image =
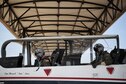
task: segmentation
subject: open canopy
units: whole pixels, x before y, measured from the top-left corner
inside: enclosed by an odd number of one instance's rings
[[[91,48],[91,52],[90,52],[92,55],[92,42],[93,42],[97,39],[116,39],[116,41],[117,41],[115,46],[116,46],[118,50],[119,48],[119,39],[118,35],[90,35],[86,36],[69,36],[65,37],[67,36],[63,37],[65,36],[60,37],[62,36],[57,37],[59,36],[55,37],[40,37],[28,38],[12,39],[5,42],[4,43],[2,46],[1,52],[2,58],[5,58],[6,56],[6,47],[9,43],[14,42],[18,42],[24,44],[24,42],[27,49],[27,58],[29,59],[27,59],[29,66],[31,63],[31,49],[32,51],[35,46],[31,43],[37,42],[35,41],[39,42],[39,41],[43,43],[46,42],[55,42],[55,40],[56,40],[58,44],[57,48],[58,50],[63,49],[65,51],[65,55],[63,56],[68,57],[70,57],[68,56],[74,54],[76,55],[80,53],[80,56],[84,50],[85,52],[85,48],[89,47]],[[64,44],[65,48],[64,49],[62,43],[61,45],[62,41],[65,45]],[[23,51],[22,54],[25,54]],[[46,46],[44,45],[42,44],[42,46]],[[46,53],[46,55],[48,54],[50,53]],[[53,49],[52,53],[54,51]],[[78,58],[80,58],[79,56]]]

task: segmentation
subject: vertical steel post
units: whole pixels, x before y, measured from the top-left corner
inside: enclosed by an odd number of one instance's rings
[[[92,44],[92,40],[90,40],[90,60],[92,63],[93,59],[93,55]]]
[[[30,42],[27,42],[27,65],[30,66],[31,64],[31,49]]]
[[[90,39],[90,60],[92,63],[93,59],[93,53],[92,46],[93,48],[92,44],[93,45],[92,43],[92,39]],[[91,36],[93,34],[92,31],[93,30],[89,30]]]
[[[65,40],[65,56],[67,56],[67,40]]]

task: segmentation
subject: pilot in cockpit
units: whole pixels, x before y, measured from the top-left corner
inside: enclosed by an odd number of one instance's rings
[[[46,55],[45,57],[45,51],[41,48],[37,48],[34,53],[36,57],[36,59],[34,65],[35,66],[46,66],[50,65],[50,61]]]
[[[96,69],[96,66],[101,64],[104,65],[109,65],[113,63],[111,62],[113,62],[111,57],[109,53],[106,51],[104,51],[104,46],[101,44],[99,43],[94,46],[95,56],[96,56],[95,60],[91,62],[91,63],[94,69],[95,67]]]

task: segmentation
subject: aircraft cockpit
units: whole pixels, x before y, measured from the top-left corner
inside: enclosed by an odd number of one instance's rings
[[[97,60],[98,59],[93,52],[94,52],[93,47],[95,43],[98,39],[103,39],[101,40],[108,39],[114,39],[116,44],[116,47],[109,52],[111,57],[113,58],[112,64],[121,64],[126,63],[126,50],[124,49],[119,49],[119,39],[118,35],[97,35],[93,36],[72,36],[64,37],[66,36],[60,37],[50,37],[30,38],[25,38],[15,39],[9,40],[3,43],[1,50],[1,52],[0,65],[6,68],[24,67],[28,67],[53,66],[66,66],[71,65],[69,66],[78,65],[92,64],[93,66],[93,61]],[[18,56],[10,57],[12,56],[7,57],[6,54],[6,48],[9,43],[12,43],[10,42],[15,42],[21,45],[22,45],[22,52],[20,52]],[[88,63],[82,63],[80,62],[83,57],[85,54],[82,54],[87,50],[91,51],[88,53],[90,57],[90,62]],[[42,48],[39,50],[35,50],[39,48]],[[34,61],[33,61],[33,57],[34,57]],[[36,51],[37,53],[34,52]],[[41,55],[40,57],[38,56]],[[31,62],[35,62],[33,63]],[[41,50],[42,49],[44,50]]]

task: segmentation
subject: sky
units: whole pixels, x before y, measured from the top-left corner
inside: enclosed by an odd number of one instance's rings
[[[110,26],[110,27],[105,33],[104,31],[104,35],[108,34],[112,35],[110,34],[118,34],[120,39],[120,48],[122,48],[126,49],[126,36],[125,38],[126,34],[126,13],[124,13],[118,20],[117,19],[115,23],[114,21],[114,24]],[[4,24],[3,26],[1,22],[0,25],[0,52],[1,50],[1,45],[2,45],[4,41],[15,38],[4,26]],[[18,55],[21,51],[21,48],[18,48],[22,46],[18,44],[17,43],[16,47],[14,46],[15,44],[11,45],[10,44],[7,48],[8,52],[7,50],[7,56],[13,56],[17,55],[18,57]],[[91,54],[89,54],[89,50],[87,50],[87,52],[86,50],[82,56],[81,61],[81,63],[89,63],[90,61],[90,56],[87,56]],[[113,42],[110,42],[106,40],[103,41],[97,41],[99,44],[99,42],[104,43],[104,45],[108,51],[113,49],[115,47],[110,47],[113,46]],[[16,49],[16,53],[15,51]],[[1,54],[0,56],[1,58]]]
[[[120,48],[125,49],[126,49],[126,36],[125,38],[126,34],[126,11],[123,15],[110,26],[109,29],[104,32],[103,35],[119,35],[120,44]],[[99,40],[94,44],[98,43],[102,43],[104,46],[106,51],[110,52],[113,48],[114,50],[115,43],[114,42],[116,41],[104,40],[100,40],[99,42]],[[84,52],[81,59],[81,63],[89,63],[90,61],[90,53],[89,48],[88,50]],[[93,57],[94,58],[95,58],[94,54]]]
[[[0,50],[1,52],[1,47],[2,45],[6,40],[13,39],[16,37],[14,36],[10,33],[8,29],[6,29],[4,25],[1,23],[0,24]],[[7,51],[7,56],[10,55],[11,56],[20,54],[18,53],[22,51],[20,50],[22,49],[18,48],[22,46],[19,44],[16,45],[16,51],[18,52],[15,52],[15,45],[14,47],[15,43],[11,44],[10,44],[6,47],[8,48],[6,49],[10,51]],[[1,53],[0,55],[1,57]]]

